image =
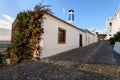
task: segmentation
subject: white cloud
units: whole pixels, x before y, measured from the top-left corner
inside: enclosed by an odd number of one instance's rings
[[[91,31],[92,30],[96,29],[96,31],[100,34],[105,34],[106,29],[105,28],[101,29],[97,27],[90,27],[92,28],[87,29]]]
[[[62,10],[64,14],[66,12],[64,8]]]
[[[0,40],[10,40],[11,38],[11,34],[12,24],[15,19],[13,17],[6,15],[1,16],[4,18],[0,19]]]
[[[7,15],[3,15],[5,19],[12,23],[13,23],[14,19],[13,17]]]
[[[14,22],[14,18],[10,16],[6,15],[1,16],[4,18],[2,19],[0,19],[0,28],[10,29],[11,31],[13,20]]]

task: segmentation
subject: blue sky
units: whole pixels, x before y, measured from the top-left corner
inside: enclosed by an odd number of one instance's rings
[[[114,16],[117,10],[120,5],[120,0],[43,0],[43,3],[46,4],[51,5],[51,10],[56,14],[54,15],[66,21],[68,20],[68,11],[69,9],[73,9],[75,12],[75,18],[74,25],[75,25],[80,28],[90,29],[94,29],[95,27],[100,33],[104,32],[106,24],[105,25],[106,19],[110,16]],[[15,18],[18,13],[24,10],[33,10],[35,5],[42,1],[40,0],[8,0],[0,0],[0,40],[7,40],[9,38],[11,31],[11,25]]]

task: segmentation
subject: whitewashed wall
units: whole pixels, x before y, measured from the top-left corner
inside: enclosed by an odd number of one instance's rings
[[[80,47],[79,46],[79,36],[81,33],[83,38],[82,39],[83,46],[86,46],[85,38],[86,33],[80,30],[73,27],[73,26],[66,24],[68,23],[63,22],[58,19],[57,19],[54,17],[48,14],[45,14],[44,16],[46,19],[45,18],[42,24],[43,29],[44,27],[44,33],[42,37],[41,38],[41,42],[40,44],[42,48],[41,49],[41,58],[50,56],[66,51],[76,48]],[[58,41],[58,28],[62,28],[66,30],[66,43],[64,44],[59,44]],[[91,41],[90,43],[92,43]]]
[[[115,42],[114,49],[114,51],[118,53],[119,55],[120,53],[120,42]]]
[[[98,34],[96,32],[93,38],[93,43],[99,42],[98,41]]]
[[[114,36],[114,34],[116,34],[119,30],[120,32],[120,7],[113,18],[111,18],[107,19],[106,22],[106,32],[107,36],[106,39],[110,39],[109,38]],[[111,28],[109,24],[111,22],[112,24]],[[108,36],[111,35],[113,36]],[[110,32],[110,30],[111,30],[111,31]]]
[[[44,20],[44,21],[42,25],[44,29],[43,40],[42,47],[43,45],[42,52],[41,56],[44,57],[50,56],[58,53],[66,51],[72,49],[79,47],[79,34],[83,34],[85,33],[81,31],[61,21],[47,14],[46,14],[43,16],[47,18],[45,19]],[[66,43],[64,44],[59,44],[58,41],[58,28],[62,28],[66,30]],[[84,39],[83,40],[84,42]]]
[[[85,41],[84,46],[86,46],[95,42],[97,42],[96,38],[95,37],[97,36],[90,34],[92,33],[90,33],[86,31],[84,41]]]
[[[92,43],[94,43],[98,42],[98,33],[97,35],[96,31],[92,31],[92,32],[94,35],[92,37]]]

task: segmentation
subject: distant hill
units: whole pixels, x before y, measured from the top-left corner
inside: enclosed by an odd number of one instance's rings
[[[10,41],[0,41],[0,48],[5,48],[9,46],[10,45]]]

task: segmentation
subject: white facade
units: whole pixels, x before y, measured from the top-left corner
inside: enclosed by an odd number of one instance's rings
[[[41,37],[40,43],[41,49],[41,58],[50,56],[63,52],[76,48],[79,48],[80,47],[79,43],[80,45],[80,35],[82,35],[82,46],[85,46],[91,44],[95,42],[97,42],[96,37],[96,35],[92,33],[88,32],[78,28],[73,25],[66,22],[60,19],[55,16],[48,13],[46,13],[45,15],[44,13],[44,17],[45,19],[43,20],[42,27],[44,28],[44,32],[42,36]],[[59,28],[64,29],[66,32],[66,42],[63,44],[58,43],[58,30]]]
[[[109,18],[108,20],[107,18],[106,25],[106,30],[107,38],[108,40],[111,36],[112,38],[115,33],[114,32],[114,28],[113,23],[114,19],[113,18]]]
[[[114,36],[114,34],[116,34],[119,30],[120,32],[120,7],[117,12],[113,18],[108,18],[106,22],[106,32],[107,36],[106,39],[110,39],[109,38]]]
[[[114,51],[118,53],[119,55],[120,53],[120,42],[115,42]]]

